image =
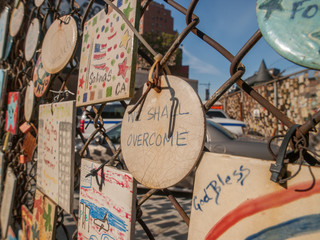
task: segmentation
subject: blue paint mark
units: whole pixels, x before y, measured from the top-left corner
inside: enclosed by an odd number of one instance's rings
[[[107,234],[102,234],[101,239],[102,240],[116,240],[114,238]]]
[[[101,220],[102,221],[103,220],[105,215],[107,214],[108,218],[109,225],[118,229],[123,232],[128,232],[127,225],[123,220],[111,212],[107,209],[103,207],[99,207],[97,206],[93,203],[87,200],[83,199],[81,199],[80,202],[84,204],[89,207],[90,207],[90,214],[92,218]]]
[[[320,214],[312,214],[314,215],[309,215],[293,219],[271,227],[265,229],[246,238],[246,240],[265,240],[269,239],[276,240],[284,240],[290,238],[320,231]]]
[[[122,6],[123,4],[123,0],[118,0],[117,5],[118,8]]]
[[[87,102],[87,93],[84,93],[83,96],[83,102]]]
[[[90,240],[98,240],[98,239],[95,235],[91,235],[89,239]]]

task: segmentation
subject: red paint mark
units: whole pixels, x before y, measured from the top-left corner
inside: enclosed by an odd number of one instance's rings
[[[109,53],[112,49],[112,48],[113,47],[108,48],[107,52],[108,51]]]
[[[106,84],[105,81],[102,85],[104,89],[106,85]]]
[[[98,40],[100,38],[100,34],[98,34],[97,37]]]
[[[115,44],[114,47],[115,50],[117,48],[117,44]]]
[[[36,211],[36,220],[39,221],[40,215],[44,214],[43,213],[42,203],[42,199],[40,195],[40,198],[35,200],[34,203],[34,208]]]
[[[103,53],[99,54],[94,54],[93,58],[95,59],[93,60],[99,60],[106,56],[106,53]]]
[[[111,68],[107,67],[106,66],[105,72],[109,72],[109,69]]]
[[[118,208],[115,206],[112,208],[117,211],[119,213],[123,212],[122,211],[122,209],[118,207]]]
[[[92,88],[92,86],[90,86],[89,89],[90,91]]]
[[[106,21],[106,23],[109,23],[109,17]]]
[[[110,31],[112,34],[114,31],[114,27],[112,27]]]
[[[298,184],[291,186],[287,189],[282,190],[275,192],[253,199],[245,201],[236,208],[231,211],[226,215],[218,222],[213,226],[206,236],[205,240],[212,240],[218,238],[230,228],[238,222],[243,219],[253,215],[264,210],[272,208],[279,207],[286,204],[300,199],[309,197],[315,194],[320,194],[320,180],[318,180],[313,188],[309,191],[303,192],[298,192],[294,190],[299,189],[307,189],[313,182],[307,182]]]
[[[89,43],[87,46],[87,49],[89,49],[90,45]]]
[[[124,56],[124,52],[121,52],[120,57],[123,58]]]
[[[125,81],[127,84],[129,80],[129,78],[126,78]]]
[[[134,18],[133,20],[133,16],[130,20],[130,21],[133,25]]]
[[[108,40],[110,40],[114,37],[116,36],[117,32],[114,33],[114,34],[108,37]]]
[[[88,71],[87,70],[87,67],[85,67],[84,72]]]
[[[100,49],[101,51],[105,49],[107,47],[107,43],[105,44],[101,44]]]

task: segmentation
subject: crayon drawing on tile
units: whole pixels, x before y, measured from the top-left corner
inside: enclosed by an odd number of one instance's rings
[[[8,95],[8,105],[6,114],[5,125],[5,131],[9,132],[14,135],[16,135],[18,132],[19,111],[20,97],[20,93],[18,92],[9,92]]]
[[[109,7],[107,15],[104,9],[84,24],[84,28],[79,73],[76,106],[82,106],[105,102],[127,99],[133,96],[137,53],[137,41],[132,30],[128,26],[125,21],[116,11]],[[117,0],[113,2],[124,14],[133,26],[137,26],[139,19],[139,0],[124,1],[122,0]]]
[[[74,155],[75,133],[75,101],[69,101],[67,102],[40,105],[39,110],[38,150],[37,177],[37,187],[58,205],[70,214],[73,210],[74,173]]]
[[[16,185],[17,179],[11,167],[8,167],[6,176],[5,180],[5,184],[1,205],[0,219],[1,227],[1,234],[2,238],[6,238],[7,233],[9,224],[11,220],[11,215],[14,199],[16,189]]]
[[[98,175],[99,183],[102,179],[103,184],[100,190],[95,177],[90,176],[86,178],[86,176],[91,170],[96,169],[100,166],[100,164],[86,159],[82,159],[81,168],[80,191],[79,216],[78,225],[78,239],[82,240],[87,239],[98,239],[96,240],[111,239],[123,240],[126,239],[133,239],[135,231],[135,216],[136,183],[131,174],[125,171],[122,171],[112,167],[105,166],[102,170],[98,171]]]
[[[38,190],[36,190],[35,195],[33,213],[32,219],[31,234],[31,238],[29,239],[40,239],[51,240],[55,239],[56,220],[57,216],[57,205],[46,196]]]
[[[320,216],[319,212],[320,190],[320,167],[310,167],[315,178],[314,180],[307,166],[302,166],[299,174],[287,182],[286,188],[270,180],[271,174],[269,170],[272,162],[263,160],[229,155],[205,152],[196,173],[193,195],[188,240],[205,239],[219,239],[223,240],[236,239],[245,239],[249,240],[260,239],[304,239],[313,240],[320,239]],[[297,172],[299,165],[290,164],[287,169],[292,175]]]
[[[31,212],[29,210],[25,205],[22,205],[21,208],[21,215],[22,221],[21,226],[22,224],[22,230],[24,238],[25,239],[31,239],[31,230],[33,218],[33,216]]]

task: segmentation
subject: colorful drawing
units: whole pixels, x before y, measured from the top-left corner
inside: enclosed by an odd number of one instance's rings
[[[8,227],[7,238],[9,240],[17,240],[16,236],[11,226]]]
[[[59,103],[40,105],[39,110],[38,153],[37,176],[37,187],[57,204],[69,213],[72,213],[73,209],[73,197],[74,181],[73,174],[74,165],[75,113],[75,102],[73,101]]]
[[[121,143],[122,153],[127,167],[136,180],[147,187],[160,189],[169,187],[175,185],[188,175],[194,167],[202,155],[205,133],[205,120],[204,113],[201,102],[197,94],[191,86],[184,80],[174,76],[170,75],[160,77],[162,91],[158,94],[155,90],[151,90],[146,97],[138,121],[136,118],[139,110],[138,108],[130,114],[127,112],[134,106],[129,104],[123,118],[121,132]],[[145,83],[143,91],[147,90],[147,85]]]
[[[78,229],[78,237],[80,240],[89,239],[95,239],[99,240],[114,239],[120,240],[129,239],[133,239],[135,231],[134,232],[135,222],[135,215],[136,183],[133,178],[128,172],[122,171],[112,167],[105,167],[98,172],[99,184],[101,180],[102,186],[101,190],[97,183],[96,178],[91,176],[87,177],[85,176],[92,170],[97,169],[100,165],[97,163],[86,159],[82,159],[81,167],[80,192],[79,214]]]
[[[137,46],[137,41],[132,30],[128,26],[125,21],[116,11],[109,7],[107,15],[104,9],[85,23],[82,46],[77,96],[77,106],[91,105],[92,104],[125,99],[129,98],[133,96],[136,64]],[[137,26],[139,18],[137,14],[138,5],[136,4],[140,1],[134,0],[129,1],[117,0],[113,2],[125,15],[132,25]]]
[[[0,70],[0,109],[2,109],[6,98],[4,97],[6,97],[7,81],[7,70],[1,69]]]
[[[3,239],[6,238],[9,224],[11,220],[11,215],[14,198],[15,193],[16,189],[16,182],[17,180],[12,168],[8,167],[6,176],[5,180],[5,184],[1,205],[0,219],[1,227],[1,235]]]
[[[316,178],[314,182],[307,166],[303,166],[298,175],[289,181],[286,188],[269,180],[271,175],[269,170],[270,166],[270,161],[226,155],[205,152],[197,170],[193,194],[191,216],[188,239],[246,239],[250,240],[257,239],[292,239],[298,236],[307,239],[320,239],[320,217],[318,203],[320,199],[320,167],[310,167]],[[293,174],[298,170],[299,165],[290,165],[287,170]]]
[[[51,77],[51,76],[48,72],[47,73],[43,67],[42,62],[41,54],[40,54],[37,60],[34,70],[33,77],[34,93],[37,98],[41,97],[46,93],[50,83]]]
[[[6,43],[6,39],[8,30],[8,26],[9,12],[9,8],[7,7],[5,7],[0,16],[0,59],[3,59],[5,50]]]
[[[33,218],[33,216],[31,212],[29,210],[25,205],[22,205],[21,208],[22,226],[23,235],[25,238],[23,239],[31,239],[31,230]]]
[[[320,69],[320,30],[319,23],[320,19],[319,0],[305,0],[301,1],[297,0],[279,0],[275,1],[269,0],[258,0],[256,6],[257,18],[260,30],[264,38],[272,48],[285,58],[297,64],[314,69]]]
[[[30,230],[31,236],[30,240],[31,239],[47,239],[45,240],[55,239],[55,232],[57,213],[57,206],[47,197],[38,190],[36,190],[35,196],[33,213],[31,231]]]
[[[6,113],[5,128],[6,131],[12,133],[10,134],[16,135],[18,131],[18,125],[19,109],[20,97],[20,93],[18,92],[9,92],[8,97],[8,108]]]

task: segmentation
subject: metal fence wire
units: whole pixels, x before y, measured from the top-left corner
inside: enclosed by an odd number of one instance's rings
[[[137,108],[142,110],[144,100],[151,90],[160,91],[159,84],[159,76],[170,73],[166,65],[171,56],[190,33],[194,34],[210,48],[214,49],[230,62],[230,76],[210,98],[203,104],[203,108],[206,112],[235,84],[259,103],[288,128],[288,133],[284,136],[274,136],[270,142],[278,138],[284,138],[278,155],[272,153],[276,162],[271,166],[272,181],[284,183],[295,176],[298,172],[290,177],[283,175],[286,161],[315,166],[319,164],[319,153],[308,148],[309,131],[313,131],[320,120],[320,112],[316,112],[309,120],[302,125],[295,124],[294,119],[290,119],[282,112],[241,79],[246,70],[241,62],[263,36],[259,28],[247,41],[235,56],[234,56],[220,44],[197,27],[200,17],[194,14],[199,0],[192,0],[186,8],[172,0],[164,0],[164,3],[171,6],[181,13],[181,17],[185,17],[186,25],[184,29],[177,37],[172,45],[163,56],[157,53],[149,44],[111,0],[105,0],[105,10],[109,6],[120,15],[134,33],[140,44],[144,45],[148,53],[139,50],[139,55],[145,59],[154,69],[151,79],[147,82],[148,88],[141,96],[131,112]],[[97,12],[94,0],[85,3],[85,9],[74,0],[66,1],[70,6],[69,12],[61,12],[60,8],[62,1],[45,0],[44,7],[37,7],[34,0],[19,0],[27,6],[25,10],[25,20],[19,33],[12,40],[12,49],[6,60],[1,59],[1,67],[7,70],[9,79],[8,90],[20,92],[22,100],[24,98],[28,84],[32,82],[32,70],[35,65],[35,61],[25,61],[23,50],[26,34],[26,29],[35,15],[42,22],[41,33],[44,36],[50,25],[55,19],[60,19],[64,15],[69,15],[78,20],[78,36],[77,45],[81,42],[85,22]],[[12,213],[12,226],[21,228],[21,206],[25,205],[32,212],[37,179],[37,146],[33,147],[31,153],[31,161],[25,161],[26,149],[22,146],[28,136],[21,131],[16,135],[12,135],[4,131],[5,109],[1,110],[1,125],[2,147],[6,161],[3,169],[12,168],[17,180]],[[95,178],[102,188],[102,184],[97,173],[105,166],[115,166],[121,169],[126,169],[125,163],[121,153],[121,146],[116,148],[107,134],[103,125],[102,112],[107,103],[98,106],[92,105],[96,116],[89,116],[94,125],[95,130],[88,139],[84,138],[78,127],[76,131],[84,143],[75,164],[75,190],[79,190],[79,183],[81,168],[79,159],[86,156],[88,146],[97,134],[101,134],[109,145],[113,153],[112,158],[102,162],[100,167],[87,174]],[[42,97],[36,99],[34,112],[38,112],[39,104],[61,102],[72,98],[74,94],[68,90],[67,84],[72,74],[79,72],[79,59],[75,53],[70,60],[68,68],[51,76],[54,83],[50,86],[50,90]],[[155,239],[152,233],[143,219],[143,204],[152,196],[161,190],[175,208],[188,226],[190,219],[173,194],[169,189],[151,189],[137,200],[137,206],[136,221],[141,225],[149,239]],[[59,207],[56,229],[63,232],[66,239],[77,239],[77,229],[72,233],[68,232],[65,221],[66,216],[70,216]],[[31,137],[37,141],[37,129],[39,125],[38,119],[28,123],[33,126]],[[286,159],[286,150],[289,146],[297,156],[297,160]],[[145,0],[141,5],[141,17],[152,0]],[[78,212],[74,211],[71,217],[77,227]],[[20,104],[19,111],[23,112],[24,105]],[[14,3],[9,2],[8,7],[12,9]],[[18,126],[23,124],[25,120],[21,119]],[[122,101],[123,107],[128,105]],[[42,50],[38,49],[37,54]],[[314,177],[310,169],[310,174]],[[139,118],[139,114],[135,117]]]

